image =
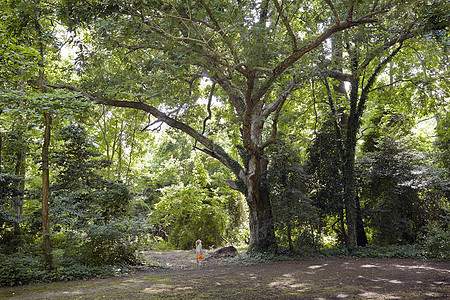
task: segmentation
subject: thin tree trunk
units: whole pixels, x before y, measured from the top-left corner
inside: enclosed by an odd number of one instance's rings
[[[43,239],[43,247],[47,266],[51,267],[52,263],[51,248],[50,235],[49,212],[49,206],[48,201],[50,192],[49,181],[49,167],[48,158],[50,141],[51,133],[51,127],[52,119],[50,113],[44,113],[45,124],[44,141],[42,149],[42,181],[43,185],[42,190],[42,217]]]
[[[359,84],[358,80],[352,83],[350,94],[350,111],[347,126],[345,145],[345,153],[343,159],[344,196],[345,205],[347,222],[348,240],[348,247],[357,247],[356,212],[356,190],[354,168],[355,162],[356,140],[357,132],[359,127],[357,113],[358,94]]]
[[[135,110],[135,114],[133,118],[133,130],[131,143],[131,147],[129,155],[125,177],[125,183],[127,184],[129,183],[129,179],[131,168],[133,154],[135,146],[135,140],[137,127],[136,124],[137,117],[137,113]]]
[[[51,249],[50,234],[49,211],[49,204],[48,202],[50,193],[49,172],[49,150],[51,134],[51,130],[52,118],[50,112],[44,112],[44,137],[42,149],[42,210],[41,214],[42,218],[43,242],[43,247],[46,265],[50,268],[52,267],[52,260]],[[39,74],[39,87],[41,92],[45,94],[46,90],[44,84],[45,79],[44,68],[45,67],[44,60],[44,46],[42,40],[42,34],[40,25],[38,20],[36,20],[35,24],[38,36],[38,44],[40,57],[39,66],[40,67]]]
[[[293,251],[292,233],[292,227],[291,222],[289,219],[287,226],[287,233],[289,249],[291,251]]]
[[[344,210],[345,209],[341,208],[339,215],[340,231],[341,229],[342,238],[344,243],[348,246],[348,239],[347,237],[345,225]]]
[[[335,69],[342,73],[343,72],[342,65],[343,60],[342,37],[338,34],[332,36],[331,40],[332,60],[333,69]],[[335,92],[337,92],[343,95],[346,95],[346,91],[344,81],[341,79],[335,79],[337,80],[337,84],[332,85]]]
[[[0,175],[2,172],[2,163],[3,165],[2,151],[3,147],[2,142],[2,133],[0,130]],[[1,115],[3,111],[2,110],[1,108],[0,110],[0,115]]]
[[[14,222],[14,234],[16,235],[20,234],[20,222],[19,220],[23,212],[23,200],[24,196],[23,195],[25,187],[25,171],[26,173],[25,164],[25,154],[20,152],[17,156],[17,161],[15,171],[15,176],[19,176],[23,179],[17,183],[17,190],[21,192],[20,194],[14,197],[13,203],[13,207],[15,215],[16,220]]]
[[[355,202],[356,206],[356,223],[357,245],[362,247],[366,246],[368,242],[366,234],[364,228],[363,219],[362,221],[361,207],[359,197],[357,193]]]
[[[122,120],[121,122],[120,131],[118,135],[118,148],[119,146],[118,153],[118,160],[117,175],[120,180],[122,176],[122,170],[123,152],[123,139],[124,125],[124,121]]]

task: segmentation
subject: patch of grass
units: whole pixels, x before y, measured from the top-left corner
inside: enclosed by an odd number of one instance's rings
[[[152,275],[150,276],[146,276],[142,278],[142,279],[153,282],[167,282],[170,280],[166,278],[162,278],[158,275]]]

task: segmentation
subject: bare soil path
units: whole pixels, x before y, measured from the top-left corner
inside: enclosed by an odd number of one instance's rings
[[[6,288],[0,288],[0,299],[450,299],[450,262],[442,262],[402,259],[376,259],[330,258],[264,263],[253,265],[236,264],[207,259],[200,267],[196,266],[193,251],[161,251],[145,253],[149,259],[167,268],[157,268],[130,275],[110,278]],[[209,258],[207,252],[204,258]]]

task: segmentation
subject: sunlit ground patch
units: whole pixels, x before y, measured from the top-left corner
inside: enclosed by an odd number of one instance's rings
[[[359,296],[364,298],[367,299],[402,299],[402,297],[392,295],[388,294],[389,295],[372,292],[362,292],[364,293],[360,293]]]
[[[310,269],[318,269],[328,266],[328,264],[324,264],[322,265],[314,265],[307,267]]]
[[[301,292],[305,291],[309,289],[309,285],[305,283],[302,283],[294,279],[292,274],[284,274],[283,276],[269,283],[268,286],[274,288],[285,288],[292,289],[296,291]]]
[[[164,284],[156,284],[152,286],[142,290],[142,293],[149,294],[158,294],[168,292],[179,292],[188,290],[192,290],[193,288],[189,286],[175,286]]]

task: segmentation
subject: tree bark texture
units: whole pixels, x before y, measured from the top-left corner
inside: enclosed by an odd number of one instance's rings
[[[261,252],[274,251],[276,248],[273,219],[272,208],[269,198],[269,192],[266,186],[262,184],[254,195],[248,197],[249,207],[249,215],[250,238],[248,252]]]
[[[50,140],[51,136],[51,127],[52,119],[50,113],[44,113],[45,126],[43,147],[42,148],[42,189],[42,219],[43,241],[43,248],[46,262],[47,266],[51,267],[52,263],[51,248],[50,236],[49,211],[49,206],[48,201],[50,192],[49,177],[49,160],[48,160]]]
[[[43,241],[43,248],[46,266],[52,269],[52,261],[51,248],[50,235],[49,212],[49,203],[48,203],[50,191],[49,172],[49,150],[51,135],[51,130],[52,118],[50,112],[43,112],[44,120],[44,131],[42,151],[42,210],[41,215],[42,219]],[[40,57],[39,66],[40,67],[39,74],[39,88],[41,93],[46,93],[46,88],[44,84],[45,80],[44,67],[45,67],[44,58],[44,44],[42,40],[42,33],[38,18],[35,21],[35,26],[37,33],[38,45]]]
[[[346,212],[348,236],[348,247],[365,246],[362,244],[358,244],[358,240],[361,242],[366,239],[361,213],[358,213],[360,206],[359,199],[356,188],[355,165],[355,160],[357,139],[357,135],[360,125],[360,116],[358,112],[358,93],[359,85],[357,80],[352,83],[350,94],[350,112],[347,127],[343,165],[344,187],[344,197]]]

